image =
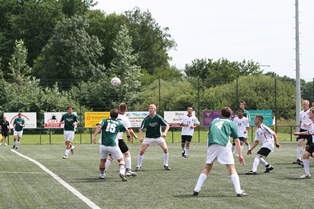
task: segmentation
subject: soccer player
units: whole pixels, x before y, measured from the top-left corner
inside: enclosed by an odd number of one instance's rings
[[[192,107],[188,107],[187,110],[188,113],[182,118],[180,122],[180,126],[182,126],[181,139],[182,157],[187,158],[189,153],[190,144],[192,137],[194,133],[194,129],[200,125],[200,123],[196,117],[192,115],[193,111],[193,109]]]
[[[300,128],[299,132],[307,132],[309,129],[312,122],[309,117],[309,102],[308,100],[304,100],[302,103],[303,109],[299,114],[299,121],[300,119],[299,128]],[[302,166],[303,166],[303,163],[301,158],[302,154],[302,146],[305,138],[307,141],[305,148],[306,151],[312,142],[312,135],[301,135],[296,138],[297,142],[297,157],[296,161],[293,162],[293,164],[298,164]]]
[[[149,145],[156,143],[161,147],[164,153],[164,169],[167,170],[171,170],[171,169],[168,164],[169,156],[168,148],[164,138],[165,138],[170,126],[166,120],[156,113],[156,105],[150,103],[149,108],[149,115],[146,117],[144,119],[139,130],[139,139],[142,143],[142,144],[139,155],[138,156],[138,161],[137,165],[136,170],[137,171],[141,170],[142,167],[143,157],[144,154]],[[143,129],[146,129],[146,135],[143,141]],[[161,127],[165,125],[165,129],[163,133],[161,133]]]
[[[304,174],[305,175],[300,176],[300,178],[311,178],[310,172],[309,169],[309,158],[310,156],[314,157],[314,143],[312,142],[307,148],[303,155]],[[307,131],[299,132],[295,132],[294,135],[300,135],[298,136],[309,135],[314,135],[314,124],[312,123],[309,130]],[[313,122],[314,120],[314,107],[311,107],[309,110],[309,117]]]
[[[239,178],[234,165],[234,158],[231,149],[231,144],[229,138],[230,136],[233,137],[236,145],[236,148],[239,154],[239,160],[242,165],[245,165],[245,162],[241,152],[240,151],[240,142],[238,138],[238,133],[237,128],[233,121],[229,119],[233,111],[228,107],[221,108],[221,118],[217,118],[212,121],[209,127],[208,136],[208,144],[205,169],[203,170],[198,179],[196,186],[195,186],[193,195],[197,196],[200,192],[201,188],[213,166],[213,164],[217,159],[220,164],[225,164],[230,173],[232,182],[234,186],[235,191],[238,197],[246,196],[245,191],[241,189]]]
[[[3,116],[3,120],[0,125],[0,126],[2,137],[3,142],[6,147],[7,145],[6,140],[6,136],[7,138],[10,132],[10,125],[8,121],[6,120],[6,116]],[[1,146],[3,144],[1,143],[0,143]]]
[[[120,169],[119,175],[122,180],[123,181],[127,181],[127,178],[125,174],[125,164],[124,160],[123,155],[118,145],[117,135],[119,132],[123,132],[126,131],[128,136],[130,135],[129,131],[127,129],[120,121],[116,120],[117,116],[118,118],[118,110],[113,108],[110,112],[110,118],[108,119],[103,119],[97,126],[93,136],[93,141],[95,144],[97,140],[96,138],[98,133],[101,131],[100,150],[99,149],[100,155],[100,160],[99,169],[100,171],[99,178],[104,180],[105,176],[106,161],[109,155],[110,154],[111,154],[113,158],[118,160],[119,165]]]
[[[266,162],[263,158],[268,156],[270,152],[274,151],[274,143],[277,148],[281,147],[280,146],[276,133],[275,133],[269,128],[265,125],[263,123],[263,116],[259,115],[258,114],[255,118],[254,122],[257,127],[255,139],[255,141],[253,145],[250,150],[247,151],[247,155],[252,154],[252,150],[258,145],[260,140],[262,140],[262,147],[257,153],[254,159],[252,170],[246,173],[248,175],[253,175],[257,174],[257,168],[260,162],[264,167],[265,165],[266,169],[264,173],[268,173],[270,171],[274,169],[273,166]]]
[[[244,110],[241,108],[239,108],[237,112],[238,112],[238,117],[235,117],[233,121],[237,126],[238,132],[241,148],[241,153],[243,149],[242,143],[243,145],[243,141],[247,146],[247,150],[251,149],[250,148],[250,144],[249,144],[247,135],[249,127],[249,120],[245,117],[244,116]],[[235,148],[235,144],[233,141],[232,152],[234,152]]]
[[[117,134],[118,144],[121,151],[125,156],[126,174],[128,176],[134,176],[138,175],[136,173],[131,171],[131,156],[130,151],[127,145],[124,141],[122,135],[123,137],[123,132],[120,132]],[[127,118],[125,114],[127,110],[127,106],[125,103],[121,103],[119,106],[119,113],[117,119],[119,121],[129,130],[130,134],[130,135],[127,136],[128,141],[131,142],[131,135],[135,138],[137,139],[137,137],[132,129],[130,120]],[[106,166],[105,173],[109,168],[113,159],[110,154],[106,161]]]
[[[18,117],[14,119],[13,125],[14,129],[14,142],[13,149],[18,149],[20,144],[20,141],[22,137],[23,133],[23,129],[25,126],[25,121],[22,117],[22,113],[18,113]]]
[[[68,106],[67,109],[67,113],[63,115],[60,121],[60,124],[64,124],[64,139],[66,147],[65,153],[63,157],[63,159],[67,159],[68,157],[70,150],[73,155],[74,153],[75,146],[73,145],[72,144],[74,137],[75,127],[79,124],[79,120],[77,116],[78,115],[73,114],[73,108],[72,106]]]
[[[240,101],[239,108],[240,108],[244,110],[244,117],[246,117],[249,121],[250,123],[250,115],[249,111],[245,109],[246,103],[244,101]],[[236,111],[236,115],[237,117],[237,113]]]

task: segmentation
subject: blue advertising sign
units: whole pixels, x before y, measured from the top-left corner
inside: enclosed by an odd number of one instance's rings
[[[264,118],[263,123],[267,126],[271,126],[273,125],[272,114],[272,110],[248,110],[250,114],[250,126],[257,126],[254,124],[254,120],[257,114],[258,115],[262,115]]]

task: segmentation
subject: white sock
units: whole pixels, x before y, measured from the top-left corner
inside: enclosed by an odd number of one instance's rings
[[[202,173],[201,173],[199,177],[196,185],[194,189],[194,191],[200,192],[201,190],[201,188],[203,184],[207,177],[207,175],[206,175]]]
[[[120,168],[120,174],[125,175],[125,165],[121,165],[119,166]]]
[[[304,159],[303,161],[304,169],[305,174],[310,174],[309,169],[309,160],[308,159]]]
[[[247,150],[250,150],[251,148],[249,143],[247,146]]]
[[[164,165],[167,166],[168,166],[169,154],[170,153],[165,154],[164,152]]]
[[[260,158],[256,156],[254,159],[252,170],[254,172],[258,171],[257,170],[258,165],[260,161],[259,158],[260,160]]]
[[[126,157],[125,158],[125,165],[126,169],[131,169],[131,158],[132,157],[128,156]]]
[[[66,149],[65,152],[65,156],[69,156],[68,155],[70,151],[70,149]]]
[[[242,192],[241,188],[238,174],[232,174],[231,177],[232,182],[234,186],[235,192],[238,194]]]
[[[137,166],[142,166],[143,156],[144,155],[138,155],[138,162]]]
[[[301,160],[302,151],[302,147],[299,147],[298,145],[297,150],[297,159]]]
[[[189,148],[185,148],[185,155],[187,156],[189,152]]]
[[[105,171],[106,173],[109,168],[112,162],[112,160],[107,159],[106,162],[105,167]]]
[[[263,158],[259,158],[259,162],[264,166],[266,167],[268,164]]]
[[[20,143],[21,142],[17,141],[17,145],[15,146],[19,147]]]
[[[17,142],[15,139],[14,144],[16,147]]]

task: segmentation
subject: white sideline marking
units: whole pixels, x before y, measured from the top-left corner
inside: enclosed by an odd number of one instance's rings
[[[45,166],[38,162],[34,160],[33,159],[26,156],[12,149],[11,150],[11,151],[24,158],[36,164],[37,165],[43,170],[50,175],[62,185],[79,198],[89,206],[90,208],[95,209],[100,209],[100,207],[98,206],[82,194],[78,191],[63,180],[58,176],[48,169]]]

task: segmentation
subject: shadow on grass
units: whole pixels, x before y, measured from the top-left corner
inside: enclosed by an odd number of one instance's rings
[[[182,199],[189,198],[201,198],[216,197],[216,198],[219,197],[225,198],[236,197],[236,195],[225,195],[221,194],[205,193],[200,193],[199,195],[195,196],[193,195],[193,191],[191,194],[173,195],[174,198],[184,198]]]

